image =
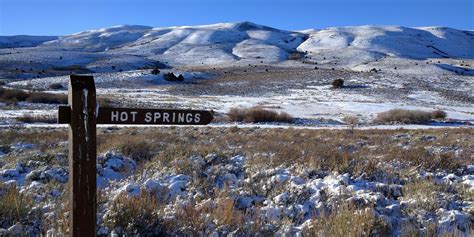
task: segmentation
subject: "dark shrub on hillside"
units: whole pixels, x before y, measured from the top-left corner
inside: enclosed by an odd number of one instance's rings
[[[425,124],[431,121],[434,117],[434,112],[428,112],[416,110],[393,109],[388,111],[380,113],[376,116],[375,122],[380,123],[392,123],[415,124]]]
[[[253,123],[264,122],[283,122],[290,123],[294,121],[294,118],[287,113],[283,112],[278,113],[274,111],[268,110],[258,107],[247,109],[241,109],[233,108],[229,110],[228,114],[230,121],[241,122],[249,122]]]
[[[335,88],[342,88],[344,85],[344,80],[342,79],[337,79],[332,82],[332,86]]]
[[[49,85],[49,88],[55,90],[62,89],[64,88],[62,84],[60,83],[53,83]]]
[[[154,75],[156,75],[160,74],[160,69],[156,67],[150,72]]]
[[[6,85],[6,82],[4,81],[0,81],[0,86],[2,86]]]
[[[177,79],[176,75],[173,74],[175,73],[170,72],[164,75],[164,79],[167,81],[177,81]]]
[[[184,81],[184,76],[180,74],[179,76],[176,76],[174,73],[170,72],[164,75],[164,79],[167,81],[175,82],[177,81],[181,82]]]

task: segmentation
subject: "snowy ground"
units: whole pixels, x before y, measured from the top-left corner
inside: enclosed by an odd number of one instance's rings
[[[223,67],[214,69],[185,67],[172,69],[164,69],[162,73],[173,71],[184,75],[187,79],[185,83],[173,83],[165,81],[161,75],[151,75],[149,70],[94,74],[99,95],[117,102],[113,106],[122,107],[179,108],[208,109],[224,114],[231,108],[247,108],[259,106],[273,110],[286,112],[299,119],[297,125],[315,126],[329,124],[342,124],[342,119],[349,115],[357,116],[362,124],[371,124],[377,114],[395,108],[427,111],[444,110],[450,119],[458,121],[458,125],[474,124],[474,98],[472,94],[474,83],[472,76],[434,74],[430,75],[406,74],[394,72],[382,72],[374,73],[335,69],[315,69],[299,65],[294,66],[282,65],[261,65],[256,66],[245,66]],[[7,105],[0,116],[4,124],[14,123],[14,118],[31,112],[55,115],[56,111],[54,106],[24,103],[12,108]],[[61,76],[8,83],[10,87],[44,90],[54,93],[68,93],[65,89],[52,91],[47,87],[54,83],[61,83],[67,89],[68,76]],[[346,87],[341,89],[333,89],[331,83],[334,78],[344,78]]]
[[[390,131],[379,130],[357,131],[352,135],[347,131],[274,130],[249,128],[173,128],[147,129],[141,128],[123,129],[99,129],[99,153],[97,167],[99,193],[98,202],[98,234],[125,233],[164,235],[202,234],[206,235],[249,234],[293,235],[330,232],[331,225],[343,224],[338,233],[367,233],[383,235],[403,235],[410,234],[432,235],[453,234],[457,236],[471,236],[473,229],[474,173],[472,129],[425,130],[421,131],[398,130]],[[21,212],[21,216],[2,219],[0,233],[7,234],[21,233],[36,234],[48,232],[57,234],[67,230],[67,187],[68,174],[67,163],[67,132],[63,129],[31,129],[0,129],[0,195],[15,185],[28,209]],[[351,216],[350,220],[343,219],[347,211]],[[319,218],[328,223],[321,227]],[[449,159],[448,163],[443,163],[443,159]]]

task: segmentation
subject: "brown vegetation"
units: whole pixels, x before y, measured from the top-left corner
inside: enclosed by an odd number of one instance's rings
[[[275,233],[265,233],[264,226],[268,225],[267,220],[258,218],[258,204],[255,208],[256,213],[236,207],[235,194],[224,189],[213,190],[208,177],[202,177],[188,158],[196,154],[203,157],[213,153],[217,155],[216,162],[224,162],[237,154],[246,156],[245,167],[249,173],[266,168],[292,167],[295,171],[315,172],[347,172],[356,177],[363,175],[368,180],[382,180],[389,184],[401,179],[409,181],[403,189],[404,198],[422,200],[413,206],[413,210],[421,208],[432,210],[443,204],[437,199],[424,199],[420,197],[432,195],[433,191],[448,193],[454,192],[441,186],[435,187],[433,182],[412,181],[414,174],[418,174],[420,170],[431,171],[444,170],[448,172],[454,172],[462,166],[472,163],[472,154],[474,137],[470,128],[422,130],[355,130],[352,136],[347,136],[347,132],[342,130],[272,129],[238,128],[218,128],[161,127],[157,128],[98,128],[99,152],[115,149],[139,160],[141,166],[146,168],[152,173],[168,170],[192,176],[189,187],[209,187],[202,198],[213,200],[204,205],[188,205],[176,207],[176,219],[165,219],[166,205],[165,194],[142,192],[136,197],[121,195],[112,201],[111,212],[105,216],[105,223],[110,227],[120,227],[123,233],[134,235],[146,233],[142,230],[154,231],[153,235],[160,235],[169,230],[181,235],[196,235],[209,223],[225,227],[238,235],[271,235]],[[308,235],[341,236],[360,236],[375,235],[384,236],[387,228],[383,221],[376,217],[371,206],[358,207],[342,204],[322,213],[313,215],[310,228],[306,230]],[[67,130],[63,128],[46,130],[0,130],[0,144],[6,145],[20,141],[24,142],[41,143],[40,149],[48,153],[57,154],[59,148],[51,145],[67,140]],[[262,193],[261,187],[247,187],[249,192]],[[272,224],[281,225],[297,221],[284,219]],[[67,144],[62,143],[62,149],[66,150]],[[409,232],[408,226],[402,233]],[[459,148],[455,150],[447,149],[453,147]],[[136,172],[143,172],[142,168]]]
[[[53,94],[41,92],[27,91],[16,89],[12,89],[0,88],[0,102],[10,103],[14,103],[22,101],[33,103],[38,103],[61,104],[67,104],[67,96],[62,94]]]
[[[397,123],[408,124],[425,124],[429,122],[434,119],[446,119],[446,113],[441,110],[437,110],[433,112],[429,112],[417,110],[393,109],[388,111],[377,114],[375,121],[376,123],[387,124]]]
[[[436,110],[432,112],[432,115],[433,119],[437,119],[442,120],[446,119],[447,115],[447,113],[445,111],[441,110]]]
[[[343,122],[344,122],[348,125],[351,130],[352,131],[353,131],[355,127],[359,125],[359,120],[357,116],[346,116],[343,118]]]
[[[309,236],[361,236],[370,236],[378,234],[382,234],[388,228],[382,224],[382,220],[378,220],[375,216],[375,211],[371,208],[358,209],[352,206],[346,204],[339,207],[331,213],[316,217],[311,222],[311,227],[306,230]]]
[[[342,79],[335,79],[332,83],[333,88],[342,88],[344,85],[344,80]]]
[[[146,154],[137,157],[153,157],[149,161],[153,167],[157,163],[174,169],[189,170],[184,162],[189,156],[196,155],[206,156],[211,153],[219,154],[225,158],[239,153],[250,158],[246,163],[251,167],[274,167],[299,164],[311,169],[344,172],[355,174],[377,175],[386,168],[379,165],[394,162],[400,165],[399,170],[385,170],[390,174],[399,175],[403,167],[416,167],[420,169],[433,171],[441,169],[454,171],[461,166],[469,163],[472,152],[472,142],[474,138],[469,129],[449,129],[449,135],[445,136],[446,129],[412,131],[400,130],[354,130],[353,136],[347,136],[347,132],[343,130],[324,130],[320,131],[300,129],[245,129],[235,128],[173,128],[121,129],[112,133],[106,133],[99,135],[99,150],[103,152],[117,147],[124,152],[128,150],[121,148],[127,144],[137,144],[141,149],[130,149],[142,152],[146,149]],[[449,151],[440,154],[431,152],[427,149],[431,147],[446,147],[454,145],[463,149],[457,152]],[[423,136],[436,136],[437,140],[422,140]],[[398,144],[410,141],[410,146],[402,147]],[[401,134],[410,138],[396,138]],[[135,154],[129,150],[129,154]]]
[[[247,109],[231,108],[227,114],[231,121],[238,122],[247,122],[251,123],[268,122],[279,122],[292,123],[295,119],[287,113],[281,111],[280,113],[259,107],[254,107]]]
[[[52,124],[57,122],[57,117],[52,115],[34,115],[24,114],[23,116],[19,117],[16,118],[16,120],[21,122],[28,123],[48,123]]]
[[[110,210],[110,215],[106,216],[104,221],[108,227],[112,229],[117,227],[121,229],[122,234],[131,235],[137,235],[139,236],[144,235],[149,236],[152,232],[156,236],[160,235],[162,221],[159,212],[161,203],[156,193],[152,192],[150,193],[142,190],[137,197],[129,197],[125,194],[117,196],[109,208]]]
[[[19,192],[15,185],[4,185],[0,183],[0,224],[1,224],[0,228],[7,228],[12,225],[28,217],[29,212],[33,206],[34,200],[30,197],[24,194]]]

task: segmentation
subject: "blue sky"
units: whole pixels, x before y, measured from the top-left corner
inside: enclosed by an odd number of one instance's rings
[[[321,0],[291,0],[178,0],[156,1],[148,0],[36,0],[0,0],[0,35],[14,35],[18,34],[41,35],[60,35],[69,34],[85,30],[106,27],[123,24],[132,24],[154,26],[197,25],[224,22],[249,21],[282,29],[295,30],[314,28],[318,29],[334,26],[361,25],[369,24],[378,25],[427,26],[439,25],[462,29],[474,30],[474,0]]]

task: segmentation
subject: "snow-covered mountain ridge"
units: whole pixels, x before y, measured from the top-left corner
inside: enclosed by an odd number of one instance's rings
[[[248,22],[224,23],[211,25],[156,28],[145,26],[123,25],[81,32],[74,34],[60,37],[0,36],[0,48],[34,46],[45,48],[61,47],[66,49],[98,52],[110,50],[123,50],[138,51],[148,49],[154,53],[163,54],[181,53],[190,54],[201,52],[225,58],[226,56],[233,59],[258,57],[255,52],[262,51],[262,57],[274,59],[286,59],[287,53],[297,50],[303,52],[307,51],[312,53],[322,50],[359,49],[389,55],[420,58],[436,57],[474,58],[474,32],[444,27],[432,27],[412,28],[396,26],[366,26],[334,27],[321,30],[308,30],[300,32],[294,32],[276,29]],[[211,49],[203,48],[207,46],[216,46]]]
[[[124,25],[85,31],[69,35],[57,37],[0,36],[0,65],[6,69],[32,61],[34,69],[46,69],[53,67],[65,67],[73,65],[79,65],[93,72],[109,71],[112,66],[125,70],[137,69],[163,62],[172,65],[215,65],[239,62],[248,63],[252,62],[279,63],[295,58],[308,63],[325,63],[329,60],[338,67],[343,67],[361,70],[360,66],[381,59],[388,58],[416,60],[423,60],[437,58],[474,60],[474,31],[460,30],[444,27],[432,27],[412,28],[397,26],[362,26],[334,27],[321,30],[289,31],[277,29],[249,22],[238,22],[236,23],[222,23],[210,25],[155,28],[146,26]]]

